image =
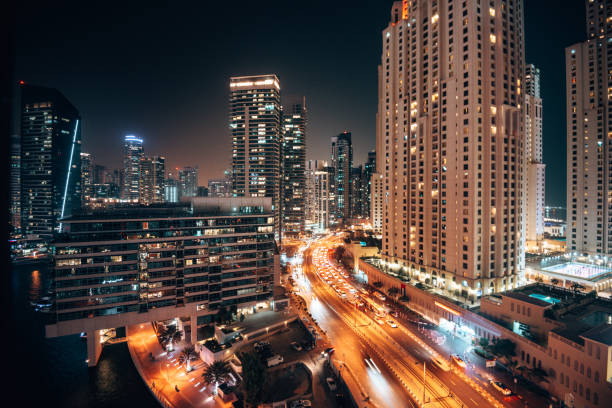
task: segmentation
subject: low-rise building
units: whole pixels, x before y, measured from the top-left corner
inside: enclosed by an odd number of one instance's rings
[[[100,352],[99,330],[179,317],[189,317],[192,344],[197,341],[197,326],[209,323],[220,308],[235,307],[238,314],[257,307],[270,307],[274,296],[274,281],[278,282],[278,254],[274,241],[274,217],[271,198],[193,198],[190,204],[170,206],[126,206],[100,212],[88,211],[63,220],[66,232],[57,238],[54,247],[55,322],[46,327],[46,337],[53,337],[84,332],[88,333],[89,366],[96,365]]]

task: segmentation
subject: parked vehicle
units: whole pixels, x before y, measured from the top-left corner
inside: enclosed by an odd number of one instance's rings
[[[267,365],[268,367],[272,367],[280,364],[283,363],[284,360],[282,356],[278,354],[275,355],[267,359]]]
[[[393,328],[397,328],[398,326],[393,320],[389,319],[386,321],[389,326]]]
[[[455,354],[454,353],[451,357],[454,363],[463,368],[466,368],[467,366],[466,362],[459,356]]]
[[[289,406],[291,407],[289,408],[294,408],[311,407],[312,405],[311,401],[309,400],[303,399],[301,400],[296,400],[291,402]]]
[[[378,324],[383,325],[385,324],[384,320],[378,317],[376,318],[375,319],[375,320]]]
[[[294,341],[290,343],[291,347],[296,351],[302,351],[303,349],[301,345]]]
[[[324,352],[329,355],[333,353],[336,350],[332,347],[328,347],[330,348],[327,348]]]
[[[491,380],[491,385],[496,389],[499,391],[504,395],[509,395],[512,393],[510,388],[504,384],[498,381],[495,381]]]
[[[330,390],[330,391],[334,391],[337,389],[337,385],[334,379],[330,377],[327,377],[326,380],[326,382]]]

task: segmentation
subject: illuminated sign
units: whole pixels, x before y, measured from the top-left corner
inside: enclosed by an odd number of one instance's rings
[[[461,313],[436,301],[435,300],[435,305],[446,311],[447,311],[452,314],[457,316],[461,316]]]

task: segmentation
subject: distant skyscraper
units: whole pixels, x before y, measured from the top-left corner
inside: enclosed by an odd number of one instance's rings
[[[92,195],[93,173],[93,160],[92,156],[88,153],[83,153],[83,151],[80,155],[81,163],[81,172],[80,176],[81,186],[81,202],[83,206]]]
[[[140,180],[140,161],[144,156],[143,141],[142,139],[132,135],[125,136],[124,145],[124,159],[123,192],[122,198],[132,200],[138,200],[140,195],[140,188],[139,184]]]
[[[364,213],[364,204],[363,200],[364,196],[365,185],[363,177],[363,166],[352,167],[350,180],[351,188],[351,218],[354,219],[365,217],[368,217]]]
[[[10,142],[10,172],[9,176],[10,180],[9,185],[10,190],[9,205],[9,221],[15,232],[19,232],[21,227],[21,179],[20,168],[21,158],[20,135],[12,135]]]
[[[165,201],[168,203],[178,203],[180,198],[180,187],[178,181],[175,179],[170,178],[165,180],[164,195]]]
[[[230,104],[229,125],[232,135],[232,185],[233,195],[237,197],[271,197],[275,214],[277,233],[278,234],[280,202],[281,138],[282,129],[281,123],[280,85],[277,75],[267,75],[236,77],[230,78]]]
[[[283,114],[282,166],[282,200],[281,207],[282,221],[281,225],[284,234],[293,235],[304,232],[305,218],[305,200],[306,178],[305,172],[306,154],[306,122],[307,124],[305,98],[300,103],[292,104]]]
[[[384,188],[383,175],[379,173],[373,173],[370,179],[371,190],[370,213],[371,224],[374,232],[381,235],[383,226],[383,200]]]
[[[325,169],[327,164],[323,161],[317,160],[309,160],[306,164],[306,198],[305,202],[306,210],[306,223],[308,228],[315,231],[323,231],[329,228],[329,174]]]
[[[525,145],[525,165],[524,180],[526,185],[524,199],[525,207],[523,220],[525,221],[525,238],[529,241],[539,241],[543,239],[544,229],[545,179],[545,166],[542,162],[542,100],[540,96],[540,71],[530,64],[526,66],[525,79],[525,132],[526,136]]]
[[[472,0],[422,1],[404,1],[393,2],[389,25],[382,31],[382,53],[379,68],[379,98],[377,118],[377,166],[384,181],[382,258],[403,274],[430,284],[454,296],[458,294],[475,301],[479,296],[516,287],[520,271],[524,265],[522,242],[524,110],[524,64],[523,1],[493,0],[485,2]]]
[[[114,181],[109,179],[110,175],[108,170],[107,170],[105,166],[93,163],[93,174],[92,179],[93,184],[99,184],[108,183]]]
[[[204,186],[198,186],[197,195],[197,197],[208,197],[208,188]]]
[[[612,97],[610,75],[612,68],[611,54],[612,28],[609,21],[612,17],[610,0],[590,0],[586,2],[587,30],[587,41],[566,48],[567,148],[567,250],[612,255],[612,206],[610,202],[612,195],[612,141],[610,137],[612,130]]]
[[[198,167],[196,166],[194,167],[186,167],[179,170],[178,175],[181,190],[180,191],[180,196],[193,197],[197,196],[198,184]]]
[[[231,178],[223,178],[221,179],[208,179],[208,185],[209,197],[232,197],[232,182]]]
[[[371,218],[371,196],[372,192],[371,181],[372,176],[376,171],[376,153],[374,150],[368,152],[368,161],[364,164],[363,171],[363,175],[362,179],[363,187],[362,193],[363,195],[362,200],[363,204],[363,212],[362,216],[365,218]]]
[[[335,217],[336,221],[341,220],[348,221],[351,217],[351,211],[352,207],[351,203],[352,195],[350,178],[353,164],[353,152],[351,136],[350,132],[346,131],[336,136],[332,137],[331,165],[334,169],[334,185],[336,201],[335,204]]]
[[[81,131],[79,111],[57,90],[38,86],[22,85],[21,112],[21,223],[24,234],[36,234],[49,237],[59,228],[58,220],[71,214],[73,210],[80,207],[80,173]]]
[[[161,156],[154,156],[150,157],[144,157],[140,159],[139,202],[143,204],[147,204],[160,203],[164,202],[164,198],[165,162],[165,158]]]

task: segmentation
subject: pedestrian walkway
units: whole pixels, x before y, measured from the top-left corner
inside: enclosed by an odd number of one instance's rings
[[[133,361],[144,382],[164,407],[173,408],[202,407],[231,407],[231,403],[225,403],[218,397],[212,397],[212,387],[205,384],[202,375],[206,365],[199,359],[192,362],[192,371],[187,373],[184,365],[180,364],[178,359],[181,350],[186,344],[182,342],[174,345],[174,351],[170,353],[164,351],[158,341],[151,323],[138,325],[129,326],[126,331],[126,336],[128,340],[128,347]],[[150,353],[153,353],[154,361],[150,357]]]

